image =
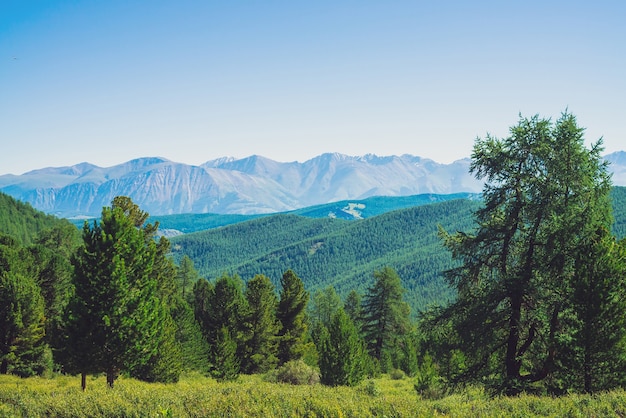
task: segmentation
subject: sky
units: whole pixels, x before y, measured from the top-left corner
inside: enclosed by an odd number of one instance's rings
[[[241,158],[256,154],[280,161],[305,161],[323,153],[395,155],[412,154],[446,163],[470,156],[475,139],[489,134],[504,138],[521,117],[538,115],[555,120],[566,110],[575,115],[589,145],[603,136],[605,153],[626,149],[626,2],[617,1],[446,1],[236,0],[232,1],[6,0],[0,1],[0,174],[20,174],[36,168],[67,166],[85,162],[107,167],[143,156],[157,156],[192,165],[227,156]]]

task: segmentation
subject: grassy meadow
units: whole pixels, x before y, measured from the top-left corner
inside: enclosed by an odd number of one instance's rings
[[[626,392],[618,391],[595,395],[573,395],[555,398],[526,395],[512,398],[502,397],[489,398],[481,389],[473,388],[436,400],[423,399],[414,391],[412,378],[393,380],[387,377],[365,381],[355,388],[281,384],[265,382],[260,376],[242,376],[235,382],[223,383],[198,375],[184,376],[178,384],[156,384],[123,378],[117,379],[114,389],[107,389],[104,376],[88,378],[87,392],[80,391],[80,377],[57,376],[51,379],[41,378],[23,379],[3,374],[0,378],[0,417],[365,417],[369,416],[386,417],[501,417],[556,416],[579,417],[626,417]]]

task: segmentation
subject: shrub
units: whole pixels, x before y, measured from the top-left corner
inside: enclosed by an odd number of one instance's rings
[[[311,385],[319,383],[320,379],[319,374],[316,370],[309,366],[303,361],[303,360],[293,360],[286,363],[276,370],[267,374],[266,379],[273,382],[286,383],[297,385]]]
[[[406,375],[403,370],[399,369],[394,369],[390,372],[389,377],[393,380],[403,380],[406,376]]]

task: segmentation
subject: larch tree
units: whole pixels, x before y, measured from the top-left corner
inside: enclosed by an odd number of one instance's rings
[[[310,318],[313,323],[319,322],[326,326],[329,325],[333,316],[342,306],[342,302],[334,287],[331,285],[319,290],[314,293],[311,301]]]
[[[400,348],[402,338],[410,332],[410,310],[407,303],[403,299],[404,288],[402,286],[400,278],[396,272],[389,266],[374,272],[375,283],[370,286],[363,300],[363,334],[371,356],[381,363],[386,355],[391,360],[392,355],[391,351]],[[388,364],[380,364],[384,369],[388,368]]]
[[[486,180],[483,191],[484,204],[475,214],[477,226],[473,233],[440,234],[459,266],[446,272],[447,281],[457,290],[457,300],[439,314],[439,323],[452,322],[467,357],[468,365],[464,378],[486,380],[509,394],[517,393],[529,385],[547,377],[554,369],[558,354],[558,341],[567,331],[562,318],[567,309],[568,290],[576,270],[575,262],[591,234],[610,224],[610,205],[608,201],[610,179],[601,156],[601,140],[587,149],[584,144],[583,129],[577,126],[575,116],[565,112],[555,123],[538,117],[522,118],[505,139],[490,137],[476,139],[470,169],[477,178]]]

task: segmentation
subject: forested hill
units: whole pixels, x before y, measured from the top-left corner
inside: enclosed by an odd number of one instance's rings
[[[392,211],[360,220],[349,220],[327,218],[310,218],[293,214],[280,214],[247,221],[224,227],[172,238],[172,247],[177,258],[188,255],[202,276],[212,280],[226,273],[237,273],[246,281],[260,273],[267,275],[276,284],[284,271],[291,267],[304,280],[310,292],[332,284],[342,296],[354,288],[362,292],[371,283],[373,271],[387,265],[393,267],[399,274],[408,293],[406,298],[413,310],[422,309],[432,303],[440,303],[453,296],[441,277],[441,272],[451,266],[450,254],[443,248],[437,233],[438,224],[449,232],[470,230],[474,227],[472,214],[480,203],[473,199],[459,199]],[[611,193],[615,216],[614,233],[620,238],[626,237],[626,187],[614,187]],[[303,213],[310,216],[310,210]]]
[[[414,310],[423,308],[432,303],[445,301],[452,295],[440,277],[440,272],[450,266],[450,256],[442,247],[438,235],[438,224],[450,231],[466,230],[471,227],[471,214],[480,203],[466,198],[394,211],[370,218],[355,221],[327,218],[310,218],[289,214],[275,215],[212,230],[172,238],[172,248],[177,257],[188,255],[201,275],[213,280],[225,273],[236,274],[247,280],[258,274],[265,274],[276,284],[286,269],[291,268],[301,277],[310,293],[332,284],[340,295],[345,295],[353,288],[363,293],[372,282],[372,273],[384,266],[391,266],[398,272],[408,293],[405,297]]]
[[[13,236],[23,245],[29,245],[41,231],[52,228],[56,226],[65,226],[69,224],[67,220],[58,218],[54,216],[46,214],[33,208],[30,204],[21,202],[4,193],[0,192],[0,233]]]

